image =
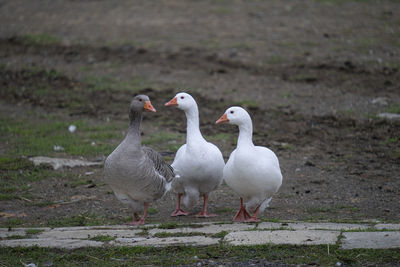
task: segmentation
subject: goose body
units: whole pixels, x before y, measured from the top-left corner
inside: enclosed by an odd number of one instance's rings
[[[146,95],[138,95],[132,100],[130,110],[130,124],[127,135],[114,151],[108,156],[105,162],[105,180],[109,185],[118,199],[123,203],[130,206],[134,212],[134,216],[133,225],[144,224],[149,203],[161,198],[169,189],[171,183],[174,177],[174,173],[172,167],[167,164],[159,153],[150,148],[141,145],[140,128],[143,110],[155,111]],[[143,217],[138,219],[137,212],[144,209]]]
[[[258,212],[263,211],[268,205],[274,193],[278,191],[282,183],[282,176],[278,159],[273,151],[265,147],[259,146],[255,146],[252,141],[252,122],[250,116],[243,108],[237,107],[230,107],[225,113],[216,123],[227,122],[239,126],[239,134],[237,147],[231,154],[224,168],[223,175],[225,181],[230,188],[240,196],[241,200],[241,206],[237,215],[235,216],[234,221],[258,221],[257,216]],[[250,216],[248,211],[253,211],[254,215]]]
[[[207,206],[208,194],[212,191],[218,188],[222,181],[223,173],[223,169],[225,165],[221,151],[213,144],[205,140],[200,131],[199,124],[199,116],[197,104],[191,95],[184,93],[178,93],[171,101],[166,104],[168,106],[176,106],[184,111],[187,119],[187,133],[186,144],[182,145],[177,152],[172,165],[171,165],[178,176],[180,177],[173,182],[173,189],[178,195],[178,206],[172,216],[187,215],[180,207],[180,200],[183,195],[183,203],[189,207],[197,203],[199,196],[203,196],[204,200],[203,211],[196,216],[201,217],[205,217],[216,216],[207,213],[206,208]]]

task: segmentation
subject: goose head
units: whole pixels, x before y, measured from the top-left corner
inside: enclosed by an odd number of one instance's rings
[[[239,126],[251,120],[250,116],[246,110],[240,107],[235,106],[227,109],[223,115],[216,121],[216,124],[223,123],[227,123],[237,125]]]
[[[194,99],[191,95],[187,93],[182,92],[177,94],[176,95],[176,96],[164,105],[167,106],[175,106],[180,109],[186,111],[197,105]]]
[[[135,113],[140,112],[144,110],[145,111],[156,112],[155,108],[152,105],[148,96],[146,95],[136,95],[131,102],[130,107],[130,111]]]

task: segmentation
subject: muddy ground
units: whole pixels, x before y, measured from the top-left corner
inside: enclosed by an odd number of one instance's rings
[[[41,120],[39,113],[55,114],[66,120],[86,118],[99,125],[110,121],[127,122],[126,110],[132,96],[140,92],[148,94],[157,110],[156,114],[146,114],[142,128],[145,136],[158,131],[184,133],[186,121],[182,112],[162,105],[180,91],[190,92],[195,98],[200,108],[201,130],[204,135],[214,137],[213,142],[220,147],[226,159],[235,147],[237,128],[227,125],[214,125],[215,120],[231,105],[243,105],[251,114],[254,126],[254,144],[270,147],[278,155],[284,178],[283,185],[262,217],[266,220],[400,221],[400,121],[377,118],[380,112],[400,113],[400,41],[400,7],[396,1],[163,1],[27,1],[0,1],[0,56],[1,114],[8,117]],[[49,205],[34,205],[25,199],[2,200],[0,211],[9,214],[20,214],[21,225],[47,225],[57,219],[78,216],[90,218],[95,215],[102,218],[101,223],[123,223],[130,214],[129,209],[120,205],[107,186],[102,183],[102,168],[83,168],[53,172],[50,178],[32,183],[31,197]],[[238,197],[224,185],[211,196],[210,211],[218,213],[218,217],[205,220],[230,221],[239,203]],[[199,221],[195,217],[169,218],[175,206],[175,197],[169,193],[165,198],[153,204],[149,222],[181,221],[186,222]],[[65,176],[75,176],[90,181],[85,184],[65,183]],[[112,78],[94,85],[88,77]],[[7,143],[2,143],[0,150],[5,158],[8,154]],[[108,156],[99,154],[88,159],[97,160]],[[200,212],[200,202],[191,212]],[[111,139],[116,147],[122,139]],[[2,225],[6,225],[8,218],[2,217]]]

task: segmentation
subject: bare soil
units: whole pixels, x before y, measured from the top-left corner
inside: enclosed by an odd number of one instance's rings
[[[184,132],[186,123],[183,112],[162,106],[179,91],[188,91],[199,104],[202,134],[211,136],[221,133],[237,134],[235,127],[214,125],[215,120],[231,105],[240,104],[248,109],[253,119],[255,144],[269,147],[278,154],[284,178],[283,185],[264,214],[263,219],[352,221],[371,220],[400,221],[400,122],[378,119],[375,114],[400,106],[400,42],[400,6],[394,1],[179,1],[51,1],[0,1],[0,57],[1,113],[20,117],[29,110],[62,114],[67,118],[86,117],[99,122],[106,120],[127,121],[126,110],[132,96],[137,93],[148,94],[157,110],[156,114],[146,114],[142,127],[145,134],[163,130]],[[104,216],[109,223],[122,223],[130,213],[129,209],[121,205],[102,181],[102,168],[82,168],[62,171],[68,176],[88,177],[88,184],[75,186],[66,182],[61,175],[35,183],[31,193],[44,201],[61,202],[50,206],[32,206],[24,200],[1,201],[0,211],[22,214],[25,225],[45,225],[54,218],[92,214]],[[220,216],[206,220],[229,221],[239,205],[238,198],[225,184],[210,196],[210,210]],[[116,89],[95,90],[84,81],[89,76],[109,76],[121,81],[139,77],[147,82],[132,91]],[[200,221],[193,216],[182,218],[169,217],[175,206],[175,196],[170,194],[151,206],[155,209],[148,222],[182,221],[187,222]],[[58,37],[59,41],[46,44],[27,42],[27,34],[45,34]],[[215,142],[227,158],[236,145],[234,141],[222,139]],[[51,87],[51,93],[40,95],[34,93],[40,87]],[[44,69],[54,73],[39,71],[32,74],[31,68]],[[200,202],[191,212],[200,212]],[[384,99],[384,103],[373,102],[378,98]]]

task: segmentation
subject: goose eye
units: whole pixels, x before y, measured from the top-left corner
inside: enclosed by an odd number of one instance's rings
[[[139,99],[140,102],[142,102],[142,99]]]
[[[184,96],[179,97],[182,99],[184,99]]]
[[[233,112],[235,111],[230,111],[231,114],[235,113]]]

